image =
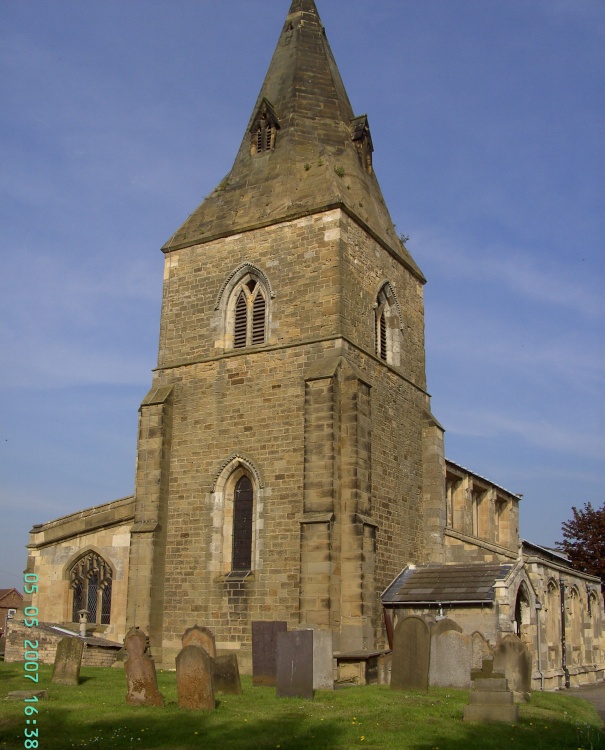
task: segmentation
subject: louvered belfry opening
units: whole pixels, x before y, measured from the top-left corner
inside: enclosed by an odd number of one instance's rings
[[[253,489],[251,481],[247,476],[242,476],[236,484],[235,490],[233,516],[233,534],[232,571],[247,571],[251,570],[252,554],[252,530],[253,508]]]
[[[262,285],[253,279],[248,279],[235,289],[236,299],[234,313],[233,348],[239,348],[261,344],[265,343],[266,333],[267,303]]]
[[[379,327],[380,325],[379,340],[380,351],[379,353],[380,357],[386,362],[387,356],[387,329],[386,318],[385,314],[383,310],[380,316]]]

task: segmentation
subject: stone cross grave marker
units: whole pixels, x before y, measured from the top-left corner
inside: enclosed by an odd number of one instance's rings
[[[277,669],[276,692],[278,697],[295,697],[309,699],[313,699],[313,630],[279,631],[277,635]]]
[[[419,617],[409,616],[399,621],[395,629],[392,656],[391,689],[410,689],[427,692],[428,687],[430,656],[430,632],[427,623]]]
[[[61,639],[57,646],[51,682],[56,684],[73,686],[79,684],[79,678],[84,645],[84,641],[76,637],[67,636]]]
[[[127,703],[131,705],[140,705],[163,706],[165,702],[158,688],[156,671],[154,660],[145,652],[147,639],[145,633],[133,626],[127,633],[124,644],[128,654],[124,662],[128,688],[126,698]]]
[[[190,644],[182,649],[176,657],[176,677],[178,701],[178,707],[193,710],[200,710],[211,711],[215,709],[213,669],[213,660],[204,648],[198,645]]]
[[[283,621],[252,621],[252,650],[253,686],[276,686],[276,660],[277,634],[287,631],[287,623]]]

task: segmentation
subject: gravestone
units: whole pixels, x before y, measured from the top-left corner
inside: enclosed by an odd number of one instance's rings
[[[391,652],[379,655],[378,660],[378,685],[389,685],[391,680],[392,656]]]
[[[209,656],[213,658],[216,656],[215,637],[211,630],[205,627],[201,627],[196,624],[192,627],[185,630],[182,637],[182,649],[190,645],[197,645],[205,649]]]
[[[454,631],[462,633],[462,627],[451,618],[443,617],[430,625],[432,639],[448,631]]]
[[[452,629],[431,634],[430,659],[429,682],[431,686],[469,688],[471,684],[472,638]]]
[[[79,679],[84,645],[84,641],[79,638],[68,636],[61,639],[57,646],[51,682],[56,684],[72,686],[79,684]]]
[[[531,691],[532,657],[526,645],[518,636],[510,634],[505,636],[495,646],[493,655],[494,669],[503,672],[514,695],[516,701],[524,701],[529,699]]]
[[[471,675],[472,688],[469,694],[469,704],[463,707],[463,720],[477,722],[496,722],[517,723],[519,716],[518,706],[514,705],[512,692],[509,688],[508,683],[503,673],[495,671],[492,659],[488,659],[483,661],[481,670],[472,670]]]
[[[205,649],[199,645],[191,644],[182,649],[176,657],[176,678],[178,701],[178,707],[193,710],[200,710],[211,711],[215,709],[213,670],[213,661]]]
[[[313,699],[313,630],[305,630],[283,631],[277,633],[277,645],[276,664],[277,668],[276,693],[278,697],[295,697],[309,699]]]
[[[391,684],[391,689],[411,689],[426,692],[428,691],[430,656],[430,630],[426,622],[417,616],[408,616],[399,621],[395,629],[392,655]]]
[[[213,672],[214,690],[215,694],[228,694],[237,695],[242,694],[242,690],[237,657],[234,653],[221,656],[215,657],[212,664]]]
[[[283,621],[252,621],[252,652],[253,686],[276,686],[276,663],[277,635],[287,631],[287,623]]]
[[[147,641],[146,634],[134,626],[128,631],[124,643],[128,655],[124,662],[128,689],[125,701],[131,705],[140,705],[163,706],[165,701],[158,689],[156,672],[154,660],[145,652]]]
[[[492,658],[491,650],[489,644],[481,633],[475,630],[472,635],[472,670],[482,670],[482,665],[484,660],[491,660]]]
[[[333,662],[333,635],[331,630],[327,630],[313,629],[313,688],[316,690],[334,690]]]

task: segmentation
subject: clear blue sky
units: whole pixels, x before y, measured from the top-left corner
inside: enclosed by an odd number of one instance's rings
[[[605,252],[605,3],[593,0],[318,0],[318,7],[356,114],[369,115],[375,149],[375,168],[393,218],[425,276],[427,371],[434,413],[445,427],[447,457],[523,496],[520,534],[536,543],[553,544],[574,505],[605,500]],[[0,251],[0,587],[20,586],[30,525],[133,493],[137,408],[149,387],[156,360],[164,242],[230,169],[287,12],[289,0],[108,0],[98,1],[0,0]]]

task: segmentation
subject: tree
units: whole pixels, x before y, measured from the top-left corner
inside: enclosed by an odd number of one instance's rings
[[[605,502],[601,508],[594,509],[589,501],[580,511],[576,507],[572,507],[573,519],[562,523],[563,542],[557,542],[556,546],[568,556],[573,567],[581,571],[601,577],[601,589],[605,594]]]

